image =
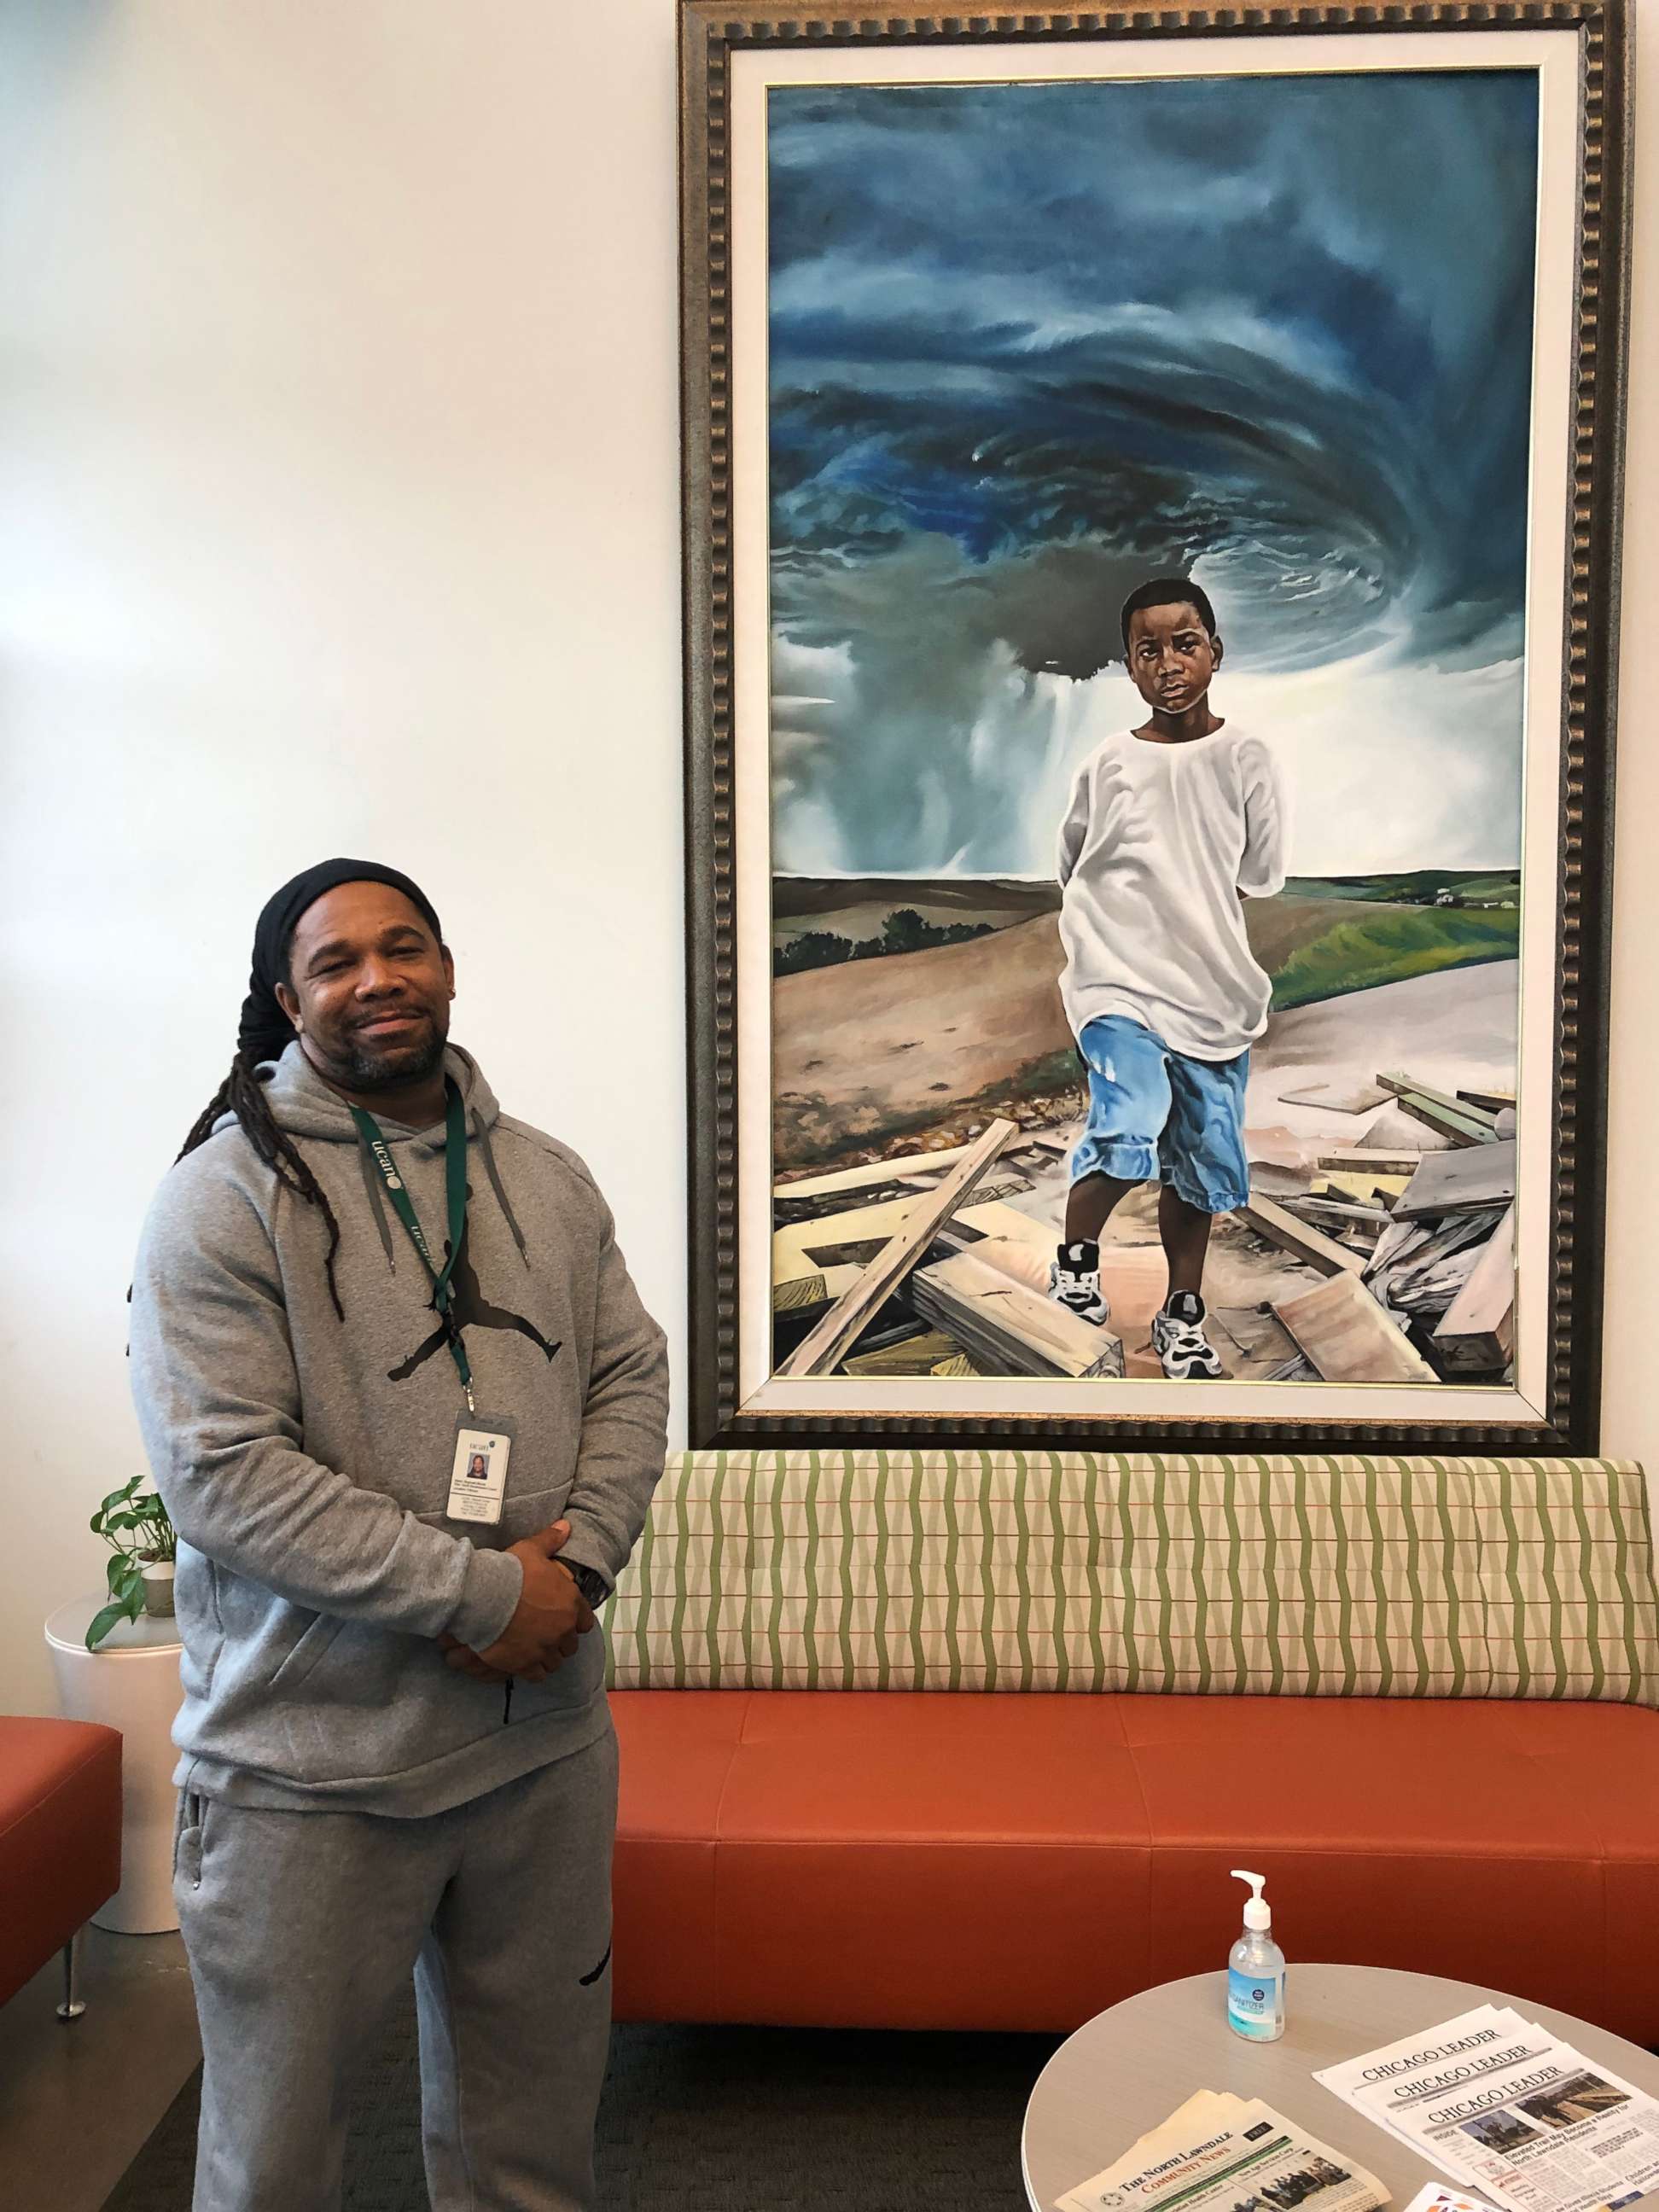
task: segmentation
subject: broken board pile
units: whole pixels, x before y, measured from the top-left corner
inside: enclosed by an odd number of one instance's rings
[[[1086,1322],[1046,1296],[1055,1231],[1018,1205],[1067,1147],[1060,1135],[995,1120],[969,1142],[781,1182],[774,1192],[774,1367],[780,1378],[999,1376],[1121,1377],[1125,1348],[1112,1327]],[[1296,1261],[1297,1282],[1255,1309],[1222,1307],[1211,1318],[1227,1371],[1246,1364],[1264,1379],[1428,1382],[1501,1380],[1513,1363],[1515,1148],[1513,1100],[1492,1091],[1441,1092],[1405,1074],[1382,1073],[1361,1095],[1365,1109],[1389,1097],[1442,1146],[1334,1147],[1269,1195],[1256,1193],[1238,1214],[1249,1228]],[[1139,1255],[1119,1249],[1120,1267]]]
[[[1328,1381],[1502,1380],[1512,1363],[1516,1153],[1513,1098],[1492,1091],[1443,1093],[1401,1073],[1381,1073],[1378,1090],[1446,1143],[1443,1150],[1334,1148],[1318,1156],[1318,1172],[1304,1191],[1253,1199],[1242,1212],[1254,1230],[1328,1279],[1314,1289],[1273,1305],[1313,1374]]]
[[[1063,1147],[1058,1138],[995,1120],[970,1145],[910,1155],[778,1185],[774,1199],[774,1352],[776,1372],[784,1378],[836,1373],[857,1376],[1004,1375],[1077,1377],[1123,1374],[1122,1344],[1110,1330],[1085,1322],[1050,1301],[1045,1293],[1053,1236],[1005,1201],[1026,1192]]]

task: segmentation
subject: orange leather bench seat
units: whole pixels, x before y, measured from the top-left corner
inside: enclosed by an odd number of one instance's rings
[[[100,1725],[45,1718],[0,1717],[0,2002],[4,2002],[33,1977],[120,1886],[123,1741],[118,1731]]]
[[[1212,1696],[634,1690],[611,1695],[623,1764],[616,1871],[615,2001],[620,2019],[1065,2031],[1136,1990],[1222,1965],[1242,1923],[1237,1865],[1263,1872],[1293,1984],[1297,1959],[1383,1965],[1461,1978],[1566,2008],[1644,2044],[1659,2043],[1659,1711],[1610,1704]]]

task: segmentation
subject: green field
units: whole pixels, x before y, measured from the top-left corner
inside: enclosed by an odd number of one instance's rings
[[[1273,1006],[1277,1012],[1446,969],[1518,957],[1519,909],[1397,906],[1372,908],[1363,916],[1335,922],[1314,937],[1295,946],[1273,971]]]
[[[1386,874],[1290,878],[1278,897],[1247,902],[1247,924],[1256,956],[1273,981],[1273,1006],[1281,1010],[1457,966],[1518,956],[1520,881],[1515,871],[1425,869]],[[934,881],[779,879],[775,917],[774,971],[779,975],[930,950],[994,934],[1057,910],[1060,893],[1054,882],[946,878]]]
[[[1456,907],[1497,908],[1519,902],[1519,876],[1513,871],[1464,871],[1429,869],[1397,873],[1327,878],[1290,878],[1285,884],[1285,895],[1304,897],[1344,898],[1369,902],[1434,906],[1443,899]]]

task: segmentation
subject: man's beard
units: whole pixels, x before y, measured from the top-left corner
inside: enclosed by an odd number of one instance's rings
[[[434,1073],[442,1060],[446,1041],[428,1018],[428,1030],[423,1042],[379,1051],[362,1044],[355,1036],[349,1040],[344,1079],[346,1087],[365,1092],[397,1088],[420,1082]]]

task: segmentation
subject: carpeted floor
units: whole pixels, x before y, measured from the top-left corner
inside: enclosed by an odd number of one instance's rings
[[[1031,2087],[1060,2037],[620,2026],[614,2031],[611,2066],[597,2133],[602,2212],[1027,2212],[1019,2162],[1020,2125]],[[428,2212],[420,2152],[413,2008],[394,2024],[355,2094],[344,2196],[345,2212]],[[174,2102],[106,2205],[106,2212],[189,2212],[199,2073]]]

